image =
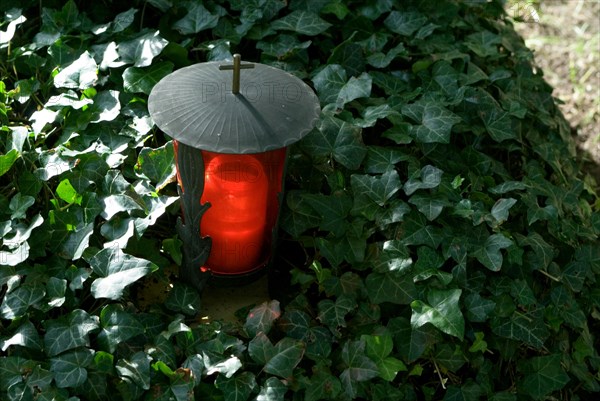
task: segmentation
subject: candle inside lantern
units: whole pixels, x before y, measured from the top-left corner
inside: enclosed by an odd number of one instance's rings
[[[225,274],[243,273],[253,269],[260,263],[263,247],[267,215],[266,207],[269,182],[261,163],[251,155],[229,154],[212,154],[204,151],[205,163],[205,185],[201,203],[210,202],[211,206],[203,215],[200,226],[201,236],[210,236],[212,240],[211,252],[206,264],[209,269]]]

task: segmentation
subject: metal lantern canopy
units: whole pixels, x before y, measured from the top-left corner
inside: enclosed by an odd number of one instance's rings
[[[183,243],[182,278],[197,286],[201,286],[200,271],[210,271],[212,276],[242,277],[259,271],[267,265],[272,253],[283,187],[286,147],[309,133],[316,123],[320,110],[318,99],[310,87],[301,80],[284,71],[262,64],[242,63],[240,55],[236,54],[232,63],[206,62],[179,69],[157,83],[150,94],[148,106],[150,114],[157,126],[174,140],[179,190],[181,198],[183,219],[178,219],[177,231]]]

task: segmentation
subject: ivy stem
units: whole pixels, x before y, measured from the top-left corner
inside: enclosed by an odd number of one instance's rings
[[[548,278],[556,282],[560,282],[560,279],[552,275],[544,270],[539,270],[540,273],[544,275]]]
[[[432,359],[435,369],[440,381],[440,383],[443,389],[446,390],[445,381],[442,376],[439,368],[435,359]]]

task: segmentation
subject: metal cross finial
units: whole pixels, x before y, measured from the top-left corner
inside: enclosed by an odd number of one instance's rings
[[[234,94],[238,94],[240,90],[240,69],[245,69],[254,68],[254,64],[241,64],[241,54],[233,54],[233,65],[220,65],[219,68],[221,70],[233,70],[233,74],[232,93]]]

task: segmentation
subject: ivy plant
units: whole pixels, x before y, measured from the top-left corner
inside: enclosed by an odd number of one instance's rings
[[[596,182],[581,171],[568,125],[531,55],[499,1],[353,1],[325,0],[187,1],[157,0],[118,2],[3,0],[0,11],[0,400],[217,400],[232,401],[563,400],[590,400],[600,389],[598,339],[600,312],[600,202]],[[182,261],[181,242],[174,229],[179,210],[172,143],[155,127],[146,107],[149,92],[163,76],[192,63],[230,59],[232,53],[291,72],[313,87],[323,108],[316,129],[291,149],[279,230],[287,258],[276,258],[272,280],[278,280],[272,300],[246,308],[239,323],[199,321],[201,295],[171,273]],[[170,284],[162,302],[142,305],[139,289],[153,280]]]

